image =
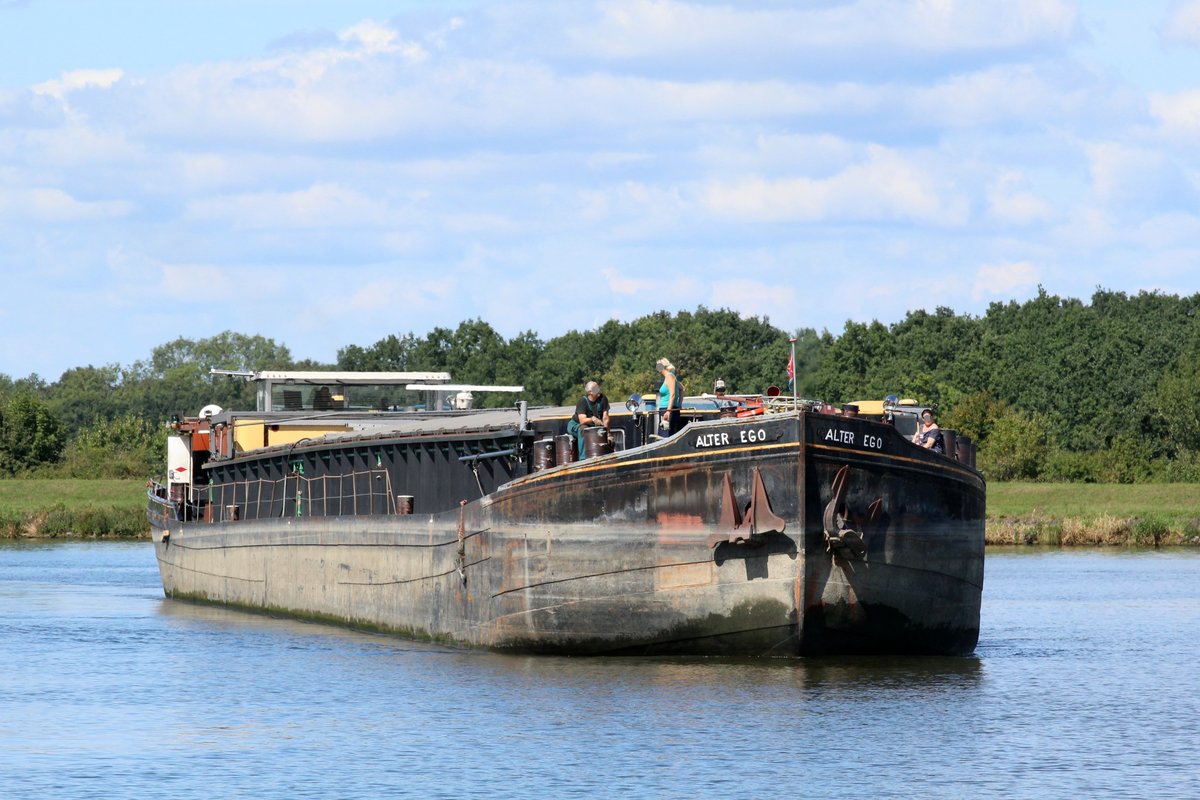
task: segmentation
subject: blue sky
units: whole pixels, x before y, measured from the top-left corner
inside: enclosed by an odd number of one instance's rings
[[[778,327],[841,330],[846,320],[896,322],[914,307],[982,314],[991,302],[1028,299],[1039,287],[1087,300],[1096,288],[1194,294],[1200,283],[1200,1],[1076,2],[1065,0],[929,0],[468,2],[0,0],[0,373],[54,379],[71,366],[132,363],[174,337],[202,338],[228,329],[271,337],[299,356],[332,362],[338,348],[481,316],[509,338],[531,328],[546,338],[656,311],[724,307],[769,318]]]

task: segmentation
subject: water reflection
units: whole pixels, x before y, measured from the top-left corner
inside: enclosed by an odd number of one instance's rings
[[[720,690],[749,686],[807,692],[869,690],[878,693],[897,688],[912,694],[968,688],[983,678],[983,664],[979,657],[874,656],[808,659],[766,659],[703,657],[570,657],[502,654],[417,641],[288,618],[244,612],[209,605],[163,599],[158,612],[171,623],[198,629],[303,640],[303,647],[344,646],[373,652],[380,658],[420,655],[450,659],[464,680],[475,682],[523,682],[561,690],[581,689],[618,683],[624,691],[690,687]]]

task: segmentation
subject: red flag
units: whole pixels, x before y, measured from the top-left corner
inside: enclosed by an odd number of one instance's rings
[[[789,383],[793,382],[794,378],[794,365],[793,354],[789,354],[789,357],[786,370],[789,382]]]

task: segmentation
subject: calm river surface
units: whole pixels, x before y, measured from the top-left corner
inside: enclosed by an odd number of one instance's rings
[[[394,638],[166,601],[149,543],[0,544],[0,796],[16,798],[568,797],[964,797],[1200,797],[1200,554],[1193,552],[1042,551],[989,552],[981,640],[975,657],[754,661],[514,657],[417,644]]]

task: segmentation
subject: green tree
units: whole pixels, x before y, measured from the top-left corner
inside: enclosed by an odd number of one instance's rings
[[[990,480],[1034,480],[1038,478],[1048,453],[1046,424],[1039,414],[1019,414],[1011,409],[1006,409],[993,423],[990,433],[980,450],[978,460],[980,468]]]
[[[572,330],[547,342],[538,360],[537,370],[525,381],[532,402],[551,405],[574,404],[574,394],[582,392],[582,386],[590,369],[585,352],[587,334]]]
[[[64,424],[69,435],[73,435],[81,429],[98,420],[111,418],[128,409],[123,407],[123,399],[119,391],[123,377],[121,367],[115,364],[100,367],[88,366],[69,369],[45,391],[48,407]]]
[[[401,336],[389,335],[367,348],[350,345],[338,351],[337,369],[347,371],[416,371],[413,362],[416,354],[417,340],[412,332]]]
[[[505,385],[525,385],[530,376],[535,372],[545,345],[531,329],[521,333],[506,343],[501,363],[496,366],[495,379],[497,383]]]
[[[8,398],[0,408],[0,474],[11,476],[54,463],[59,457],[66,437],[62,424],[52,413],[45,402],[27,393],[19,393]]]
[[[193,340],[182,337],[155,348],[147,361],[139,361],[123,373],[120,390],[121,409],[150,421],[164,421],[174,413],[196,414],[203,406],[214,403],[223,407],[253,408],[256,402],[254,385],[240,378],[210,375],[210,368],[257,371],[290,368],[292,361],[287,348],[261,336],[250,336],[227,331],[207,339]]]
[[[941,425],[968,437],[978,444],[985,442],[997,420],[1009,412],[1007,405],[993,397],[987,390],[973,392],[960,399],[942,416]]]
[[[456,382],[494,385],[498,368],[506,350],[506,342],[492,326],[479,318],[462,322],[450,337],[446,353],[446,368]]]
[[[1180,361],[1175,368],[1162,375],[1148,399],[1148,404],[1163,425],[1174,448],[1200,452],[1200,362],[1192,356]]]

